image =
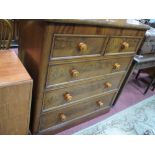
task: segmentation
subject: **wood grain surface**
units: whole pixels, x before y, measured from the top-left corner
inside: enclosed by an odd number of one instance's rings
[[[42,130],[50,127],[54,125],[60,124],[67,121],[74,119],[98,110],[103,109],[110,107],[111,103],[112,100],[115,94],[114,91],[113,93],[109,93],[92,98],[70,105],[60,108],[58,108],[54,110],[49,112],[42,115],[41,118],[40,130]],[[60,117],[60,114],[64,114],[66,117],[66,118],[63,122]],[[104,103],[102,107],[100,107],[97,103],[98,101],[102,101]]]
[[[32,88],[32,80],[17,56],[14,52],[8,51],[0,51],[0,134],[6,135],[15,134],[19,135],[24,134],[28,134],[29,129],[30,113],[31,104]]]
[[[8,50],[0,50],[0,87],[4,86],[5,85],[10,85],[10,84],[22,81],[22,82],[24,81],[31,80],[31,78],[26,70],[20,61],[15,52],[12,52]]]
[[[65,61],[57,61],[56,64],[52,61],[48,69],[47,78],[46,87],[50,87],[56,85],[66,84],[68,82],[77,82],[78,80],[96,77],[99,76],[116,72],[122,71],[126,71],[132,59],[132,57],[123,57],[121,58],[102,59],[92,60],[91,59],[87,61],[86,60],[82,62],[81,61],[77,62],[71,62],[65,63]],[[80,74],[76,77],[74,77],[71,73],[71,72],[73,69],[77,70],[79,73]],[[120,64],[120,68],[118,69],[114,69],[114,64],[116,63]]]

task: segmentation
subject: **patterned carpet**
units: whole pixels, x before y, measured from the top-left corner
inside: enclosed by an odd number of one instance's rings
[[[152,96],[140,102],[135,105],[128,108],[104,120],[94,125],[79,131],[79,132],[74,133],[74,135],[154,135],[155,133],[155,96]]]

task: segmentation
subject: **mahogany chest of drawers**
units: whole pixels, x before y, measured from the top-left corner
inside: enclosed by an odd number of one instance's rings
[[[133,58],[139,47],[148,27],[132,20],[77,20],[25,20],[20,22],[20,48],[21,58],[27,69],[34,80],[33,100],[32,104],[31,127],[33,134],[53,134],[73,126],[79,123],[95,117],[109,111],[117,95],[133,60]]]
[[[32,80],[17,56],[14,52],[7,50],[4,50],[0,51],[0,134],[5,135],[23,135],[28,134],[29,130],[30,110],[31,106],[32,86]]]

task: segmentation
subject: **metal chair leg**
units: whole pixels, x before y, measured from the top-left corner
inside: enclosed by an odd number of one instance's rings
[[[150,83],[147,87],[145,91],[144,92],[144,96],[146,94],[148,90],[152,85],[155,81],[155,78],[153,78]]]
[[[138,70],[138,72],[136,76],[135,77],[136,81],[138,79],[139,75],[141,72],[141,70]]]
[[[155,85],[152,90],[153,92],[155,89]]]
[[[151,90],[154,91],[155,89],[155,83],[153,83],[152,88]]]

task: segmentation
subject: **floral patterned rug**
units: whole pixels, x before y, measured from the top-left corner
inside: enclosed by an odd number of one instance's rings
[[[79,132],[74,133],[74,135],[154,135],[155,133],[155,95],[153,96],[148,98],[143,101],[140,102],[135,105],[128,108],[114,115],[94,125],[79,131]]]

